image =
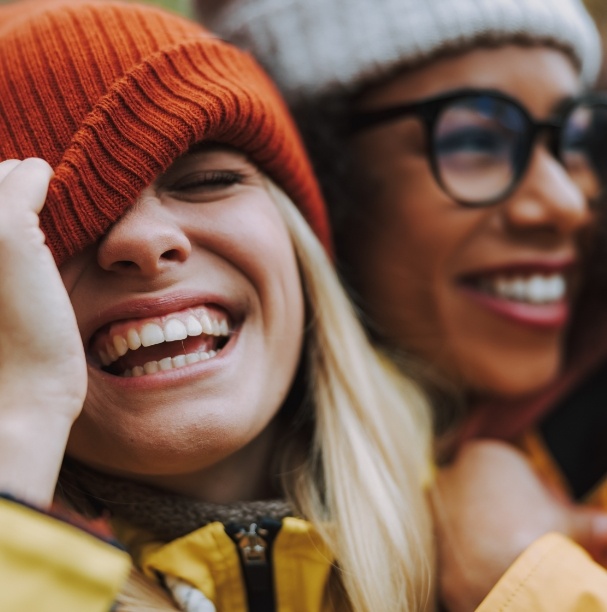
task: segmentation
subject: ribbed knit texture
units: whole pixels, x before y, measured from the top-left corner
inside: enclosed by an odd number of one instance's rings
[[[329,246],[329,233],[323,203],[296,131],[275,88],[250,56],[219,40],[195,24],[154,8],[110,1],[80,0],[37,0],[0,7],[0,159],[36,156],[46,159],[56,171],[40,221],[49,246],[58,263],[99,239],[146,187],[176,159],[194,144],[202,141],[225,144],[244,152],[294,200],[325,246]]]
[[[80,513],[89,516],[106,509],[113,518],[119,518],[134,526],[152,533],[161,540],[170,541],[183,536],[211,522],[220,521],[226,525],[233,523],[247,526],[264,518],[280,520],[288,516],[296,516],[292,507],[283,499],[274,499],[236,502],[229,504],[217,504],[205,502],[154,488],[145,484],[101,473],[69,459],[62,469],[61,486],[61,497]]]
[[[591,83],[597,77],[601,59],[600,39],[595,26],[580,0],[223,0],[217,1],[195,0],[203,23],[226,38],[253,52],[274,78],[289,101],[339,92],[350,93],[393,73],[398,69],[413,67],[440,53],[463,51],[481,42],[498,43],[512,41],[546,43],[567,50],[580,66],[584,82]]]

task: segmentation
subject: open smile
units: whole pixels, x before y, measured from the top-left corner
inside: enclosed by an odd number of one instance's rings
[[[458,284],[468,297],[484,308],[502,317],[517,323],[543,328],[560,328],[566,324],[570,317],[573,288],[575,282],[574,265],[567,265],[554,268],[531,266],[482,272],[471,274],[461,278]]]
[[[212,359],[218,355],[228,342],[233,330],[233,325],[228,314],[223,309],[207,306],[198,306],[161,316],[115,322],[98,330],[91,340],[89,354],[93,363],[107,373],[124,377],[137,377],[151,375],[165,371],[183,368],[201,361]]]
[[[517,273],[509,275],[501,274],[480,277],[476,279],[471,279],[470,285],[495,297],[515,302],[538,305],[559,303],[566,299],[568,283],[565,273],[557,272],[547,274],[538,272],[525,275]]]

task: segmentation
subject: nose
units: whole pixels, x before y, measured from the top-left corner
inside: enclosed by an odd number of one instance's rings
[[[172,214],[163,207],[159,199],[152,193],[144,192],[138,200],[111,228],[101,241],[97,253],[98,263],[103,270],[130,275],[138,275],[148,277],[154,277],[177,263],[186,261],[191,253],[191,242]]]
[[[541,229],[555,234],[568,235],[575,234],[591,222],[592,216],[588,201],[581,190],[571,179],[562,165],[545,147],[539,146],[532,154],[526,177],[505,204],[504,211],[508,223],[511,228],[521,230]]]
[[[564,235],[577,233],[592,221],[592,213],[587,199],[580,188],[573,182],[560,162],[544,146],[538,146],[533,152],[526,175],[519,187],[509,198],[504,208],[508,223],[513,228],[523,230],[541,229]]]

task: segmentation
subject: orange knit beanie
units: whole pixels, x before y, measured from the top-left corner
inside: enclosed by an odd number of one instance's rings
[[[203,141],[229,145],[245,153],[294,200],[326,248],[330,248],[329,231],[323,202],[293,123],[273,85],[250,56],[221,41],[199,26],[153,7],[114,1],[89,0],[30,0],[0,7],[0,160],[35,156],[45,158],[56,171],[40,221],[57,264],[98,240],[156,177],[194,144]]]

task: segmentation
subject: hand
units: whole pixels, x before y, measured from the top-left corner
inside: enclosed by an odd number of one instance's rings
[[[440,471],[432,496],[438,541],[439,561],[439,586],[443,600],[448,610],[455,612],[468,612],[476,608],[518,556],[537,539],[548,532],[559,532],[571,538],[584,547],[597,559],[603,559],[607,550],[607,515],[597,510],[576,506],[562,497],[558,498],[543,484],[521,452],[505,443],[487,441],[469,442],[463,447],[453,464]]]
[[[50,501],[71,425],[81,410],[86,392],[87,377],[85,356],[72,307],[59,273],[39,226],[38,213],[42,210],[53,171],[47,163],[38,159],[28,159],[24,161],[10,160],[0,163],[0,489],[34,503],[45,504]]]

